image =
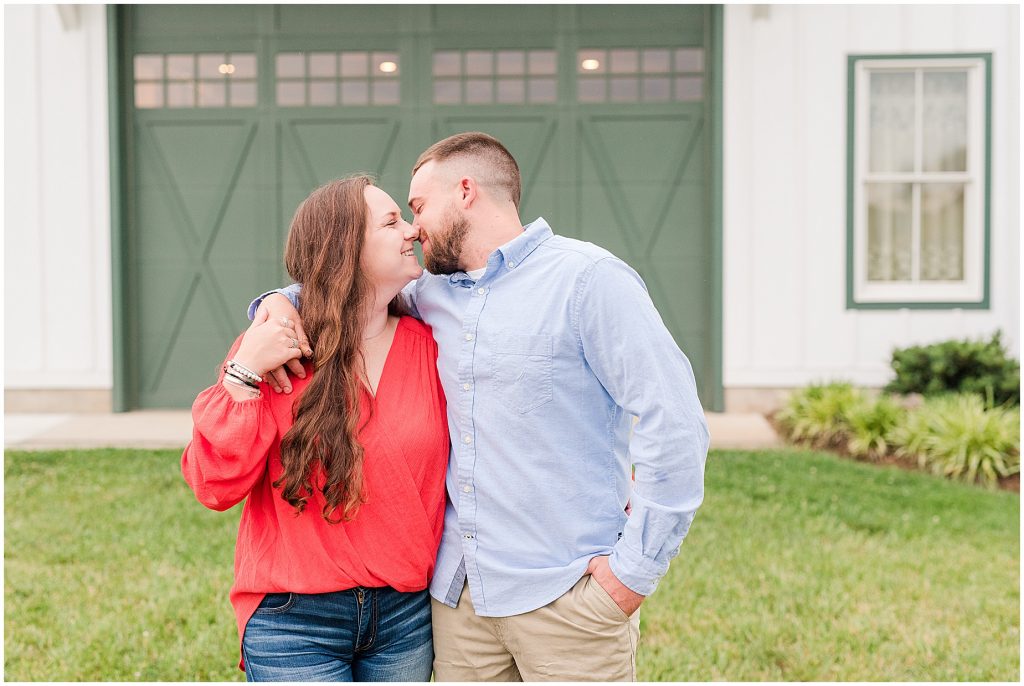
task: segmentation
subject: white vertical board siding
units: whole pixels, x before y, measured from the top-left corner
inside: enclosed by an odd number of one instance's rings
[[[78,25],[64,30],[55,5],[5,6],[5,266],[5,388],[112,388],[112,367],[106,16],[103,5],[78,5]]]
[[[982,338],[1001,328],[1011,352],[1019,357],[1019,182],[1019,8],[1015,6],[770,5],[760,11],[748,5],[725,6],[724,83],[724,385],[728,387],[793,387],[820,380],[844,379],[865,385],[883,385],[890,377],[889,361],[893,348],[953,338]],[[992,52],[993,58],[990,302],[989,310],[846,310],[846,75],[848,54],[879,53],[947,53],[952,52]]]

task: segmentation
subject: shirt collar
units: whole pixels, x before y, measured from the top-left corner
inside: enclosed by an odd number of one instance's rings
[[[517,237],[496,249],[490,256],[487,263],[487,273],[493,273],[503,260],[505,268],[511,270],[516,268],[542,243],[553,236],[553,232],[544,218],[540,217],[524,227],[524,231]],[[465,272],[461,271],[449,275],[448,282],[452,286],[472,287],[476,282]]]
[[[497,249],[504,259],[505,265],[508,269],[515,269],[542,243],[553,236],[553,232],[544,218],[540,217],[531,223],[525,226],[522,234]]]

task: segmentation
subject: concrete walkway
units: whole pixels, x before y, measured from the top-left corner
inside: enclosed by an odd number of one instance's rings
[[[5,449],[35,450],[52,449],[112,447],[157,448],[182,448],[190,440],[192,427],[191,414],[187,411],[136,411],[127,413],[105,414],[5,414],[3,432]],[[762,449],[781,446],[781,442],[767,420],[759,414],[708,413],[707,417],[712,438],[712,448]]]

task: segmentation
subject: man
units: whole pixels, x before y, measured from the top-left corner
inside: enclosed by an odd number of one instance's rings
[[[499,141],[483,133],[462,133],[440,141],[423,152],[413,171],[408,200],[429,271],[404,291],[418,316],[431,326],[439,347],[438,369],[447,398],[452,447],[447,476],[449,502],[432,586],[436,681],[513,680],[634,680],[640,604],[651,594],[681,545],[703,496],[703,473],[709,438],[691,367],[663,324],[639,276],[622,261],[593,244],[556,236],[542,218],[523,228],[518,212],[521,185],[518,164]],[[267,298],[257,317],[300,318],[291,303],[279,294]],[[274,383],[288,387],[286,375],[279,369]],[[284,291],[294,299],[297,286]]]

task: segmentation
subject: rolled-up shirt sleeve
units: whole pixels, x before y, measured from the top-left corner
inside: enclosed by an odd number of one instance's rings
[[[299,310],[299,294],[301,291],[301,284],[293,283],[286,287],[269,291],[260,295],[251,302],[248,308],[247,315],[249,320],[253,320],[257,309],[264,299],[270,295],[277,293],[286,296],[295,308]],[[420,318],[416,305],[416,296],[418,281],[414,280],[403,289],[402,293],[410,310],[411,315],[417,318]]]
[[[585,359],[618,407],[637,418],[629,444],[629,458],[635,469],[630,513],[621,538],[613,549],[609,562],[612,572],[625,585],[641,595],[650,595],[668,568],[670,560],[676,556],[703,499],[704,469],[710,438],[690,362],[676,344],[654,306],[639,275],[621,260],[609,257],[598,261],[581,278],[575,311]]]
[[[301,290],[301,284],[294,283],[283,288],[271,290],[260,295],[250,303],[247,314],[249,319],[253,320],[256,312],[259,306],[266,297],[273,294],[278,293],[286,296],[295,308],[298,309],[299,302],[298,297]]]

